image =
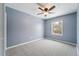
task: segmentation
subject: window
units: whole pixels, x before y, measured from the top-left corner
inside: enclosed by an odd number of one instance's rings
[[[63,20],[59,20],[61,21],[55,21],[51,23],[51,32],[53,35],[57,35],[62,36],[63,34]]]

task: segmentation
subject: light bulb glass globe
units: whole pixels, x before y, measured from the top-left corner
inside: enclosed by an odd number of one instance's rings
[[[45,14],[47,17],[48,13],[49,12],[44,12],[44,16]]]

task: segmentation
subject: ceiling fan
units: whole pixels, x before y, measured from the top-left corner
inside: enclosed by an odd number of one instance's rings
[[[44,5],[40,4],[42,3],[37,3],[40,7],[37,8],[39,9],[43,12],[37,14],[37,15],[44,14],[44,16],[47,16],[49,14],[54,13],[50,11],[52,10],[57,6],[54,5],[49,8]]]

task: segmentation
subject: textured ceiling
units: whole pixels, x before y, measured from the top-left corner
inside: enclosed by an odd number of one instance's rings
[[[46,19],[59,16],[71,13],[76,12],[78,8],[78,4],[76,3],[42,3],[40,4],[44,5],[49,8],[50,6],[55,5],[57,7],[51,11],[55,13],[50,14],[46,17],[43,15],[38,15],[36,14],[42,12],[37,8],[40,6],[35,3],[11,3],[13,4],[9,3],[11,4],[4,4],[7,6],[18,10],[32,15],[36,17],[43,18],[41,19]]]

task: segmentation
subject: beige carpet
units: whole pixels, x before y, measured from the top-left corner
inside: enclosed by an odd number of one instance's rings
[[[69,45],[62,43],[50,40],[42,39],[41,40],[30,43],[19,46],[15,48],[8,49],[6,53],[7,56],[76,56],[77,55],[76,48],[75,46]]]

